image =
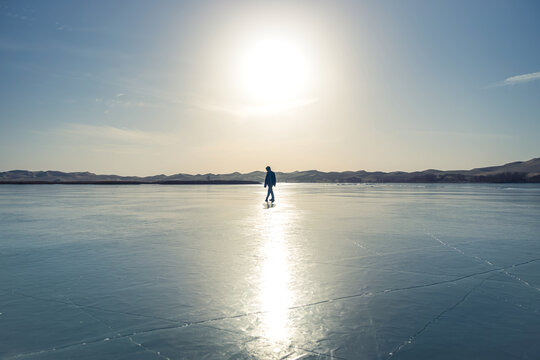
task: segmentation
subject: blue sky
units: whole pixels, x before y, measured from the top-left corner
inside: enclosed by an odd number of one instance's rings
[[[500,164],[540,156],[540,3],[536,1],[175,1],[0,1],[0,154],[0,172],[14,169],[80,171],[139,175],[245,171],[261,170],[268,164],[281,171],[313,169],[326,170],[419,170],[428,168],[457,169]],[[282,54],[280,71],[283,77],[258,89],[270,98],[256,100],[241,86],[240,61],[247,49],[268,39],[289,43],[302,57],[302,65],[286,65],[295,60],[291,54]],[[299,66],[309,68],[309,79],[300,85],[295,77]],[[297,86],[301,92],[278,97]],[[264,66],[255,64],[254,71],[265,71]]]

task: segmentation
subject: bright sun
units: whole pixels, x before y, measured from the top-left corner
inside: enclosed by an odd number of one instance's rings
[[[260,103],[275,103],[293,100],[300,96],[307,88],[309,77],[309,70],[305,55],[297,45],[284,39],[267,39],[256,43],[247,50],[240,62],[239,75],[242,87],[249,97]]]

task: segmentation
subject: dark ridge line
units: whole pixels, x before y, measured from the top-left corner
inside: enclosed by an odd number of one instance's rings
[[[446,170],[428,169],[412,171],[370,171],[362,170],[332,171],[306,170],[287,172],[277,172],[278,176],[285,182],[298,183],[318,183],[351,184],[366,183],[370,184],[383,183],[473,183],[540,183],[540,158],[534,158],[524,161],[517,161],[499,165],[462,170]],[[6,182],[25,181],[52,181],[64,179],[78,181],[91,181],[100,179],[104,181],[155,182],[166,181],[180,178],[199,179],[203,181],[214,180],[225,177],[232,177],[236,179],[259,178],[264,177],[264,171],[254,171],[247,173],[234,172],[227,174],[187,174],[179,173],[168,176],[163,174],[143,177],[137,176],[99,175],[88,172],[66,172],[51,170],[45,171],[12,170],[0,172],[0,179]]]
[[[4,184],[17,185],[244,185],[263,184],[259,181],[241,180],[179,180],[157,181],[112,181],[55,181],[28,181],[0,181],[0,185]]]

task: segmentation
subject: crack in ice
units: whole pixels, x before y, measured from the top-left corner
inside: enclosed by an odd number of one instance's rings
[[[12,289],[12,293],[20,296],[42,301],[59,303],[76,307],[101,311],[154,319],[169,322],[173,324],[125,334],[118,334],[107,339],[111,340],[128,339],[136,335],[149,333],[157,331],[176,329],[196,325],[202,325],[208,323],[222,320],[239,318],[254,315],[258,315],[268,313],[268,311],[261,311],[249,312],[226,316],[216,317],[202,320],[185,322],[177,320],[128,312],[111,310],[89,305],[78,304],[72,301],[65,301],[54,299],[49,299],[31,295]],[[498,271],[506,271],[507,269],[514,268],[540,261],[540,257],[503,267],[499,267],[479,272],[469,274],[447,280],[398,288],[388,289],[371,292],[365,292],[335,297],[309,303],[296,305],[288,307],[288,310],[300,309],[341,300],[394,292],[428,287],[455,282],[476,276],[491,273]],[[40,354],[72,347],[96,343],[105,340],[101,338],[91,339],[81,342],[69,344],[62,346],[30,353],[20,354],[16,355],[10,358],[16,358]],[[310,350],[299,348],[299,349],[317,354],[319,354]],[[470,293],[469,291],[461,302],[463,302]],[[337,359],[345,359],[339,357],[333,356]],[[320,355],[329,356],[321,353]],[[484,279],[481,284],[487,279]],[[439,315],[444,315],[444,312]]]
[[[112,313],[148,318],[170,322],[174,322],[177,323],[178,321],[162,317],[122,311],[116,310],[112,310],[96,306],[80,304],[72,301],[64,301],[56,299],[46,298],[41,297],[28,294],[22,292],[17,289],[13,289],[11,292],[16,295],[42,301],[49,302],[58,303],[66,305],[70,305],[74,306],[78,308],[83,308]]]
[[[460,249],[445,242],[436,236],[427,231],[425,232],[432,238],[437,241],[442,245],[451,249],[461,254],[466,257],[475,259],[477,261],[487,265],[491,267],[495,266],[493,263],[486,259],[479,257],[475,255],[469,255]],[[529,283],[527,281],[523,280],[518,276],[510,273],[505,268],[510,268],[514,266],[510,266],[502,269],[502,273],[514,280],[522,284],[535,290],[540,292],[540,288],[533,286]]]
[[[426,272],[418,272],[414,271],[400,270],[368,266],[360,266],[352,264],[342,264],[330,262],[316,261],[311,261],[307,263],[316,264],[327,265],[339,267],[343,267],[369,270],[389,272],[396,273],[408,274],[419,275],[427,275],[440,277],[443,276],[447,277],[454,276],[460,276],[456,274],[441,274]]]
[[[520,278],[520,277],[505,270],[502,271],[502,272],[509,277],[523,284],[524,285],[536,290],[540,292],[540,288],[537,287],[532,285],[528,282]]]
[[[386,359],[390,359],[392,357],[406,346],[410,344],[420,335],[432,324],[437,321],[445,314],[453,310],[463,303],[467,299],[471,293],[481,286],[488,278],[484,279],[471,289],[459,300],[456,303],[445,309],[427,322],[424,326],[407,339],[409,340],[402,343],[389,353]]]

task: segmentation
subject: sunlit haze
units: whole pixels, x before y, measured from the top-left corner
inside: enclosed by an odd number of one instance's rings
[[[289,42],[285,39],[259,39],[253,44],[249,46],[238,65],[239,81],[243,85],[246,96],[262,103],[275,103],[279,106],[281,101],[293,100],[305,91],[310,77],[308,60],[298,45]]]
[[[534,1],[506,2],[474,1],[173,1],[169,2],[111,1],[4,1],[0,3],[0,92],[0,172],[16,169],[75,171],[129,175],[248,172],[262,169],[269,164],[278,171],[319,169],[323,171],[382,170],[465,169],[533,158],[540,155],[540,42],[539,2]]]

